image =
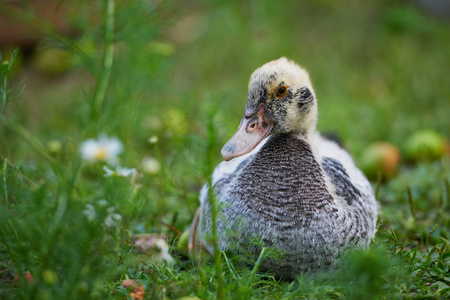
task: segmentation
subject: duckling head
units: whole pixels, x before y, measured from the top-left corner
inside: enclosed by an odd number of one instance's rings
[[[248,87],[247,101],[243,117],[237,131],[233,136],[224,146],[221,151],[223,158],[227,161],[250,152],[263,140],[268,136],[274,133],[291,133],[307,140],[311,140],[317,121],[317,103],[308,73],[294,62],[284,57],[267,63],[252,73]]]

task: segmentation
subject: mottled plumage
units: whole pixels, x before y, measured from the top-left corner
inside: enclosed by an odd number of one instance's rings
[[[265,65],[253,73],[250,81],[245,114],[237,133],[223,148],[222,153],[226,161],[219,164],[213,175],[214,188],[221,211],[221,216],[218,221],[218,240],[220,249],[241,252],[243,246],[257,258],[261,249],[255,245],[249,247],[247,242],[251,236],[261,237],[265,245],[281,251],[285,254],[281,261],[266,258],[262,266],[276,275],[289,279],[304,271],[326,270],[333,266],[340,254],[353,247],[367,247],[376,231],[377,205],[369,183],[361,172],[357,169],[348,153],[333,142],[322,138],[315,130],[317,115],[317,102],[307,73],[291,61],[282,58]],[[212,224],[207,185],[201,191],[201,212],[199,228],[200,239],[210,232]],[[206,248],[212,251],[211,246],[203,240]]]

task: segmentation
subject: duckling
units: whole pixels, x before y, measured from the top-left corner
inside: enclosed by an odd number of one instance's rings
[[[368,247],[375,234],[378,208],[371,185],[360,170],[356,167],[350,155],[336,143],[322,137],[316,130],[318,111],[317,100],[308,73],[294,62],[283,57],[267,63],[253,72],[250,79],[244,115],[236,133],[223,147],[221,153],[225,161],[219,164],[213,172],[212,182],[220,213],[217,224],[217,236],[219,249],[241,253],[245,250],[257,259],[261,250],[260,246],[249,243],[251,237],[259,237],[265,246],[278,250],[284,254],[280,260],[270,258],[265,259],[261,267],[279,277],[291,280],[301,273],[332,269],[340,255],[350,249]],[[190,248],[195,247],[195,240],[199,241],[212,253],[213,248],[206,238],[212,229],[211,208],[207,183],[200,193],[200,207],[191,227]]]

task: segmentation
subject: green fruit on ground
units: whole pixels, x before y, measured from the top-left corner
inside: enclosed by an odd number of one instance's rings
[[[189,229],[188,229],[184,231],[179,238],[177,246],[178,251],[179,250],[183,250],[187,251],[188,249],[189,231]]]
[[[398,149],[393,145],[387,142],[377,142],[370,145],[365,150],[362,157],[362,164],[361,166],[363,171],[369,179],[376,180],[379,173],[383,179],[387,179],[395,175],[400,159],[400,153]]]
[[[410,161],[414,162],[421,161],[428,161],[438,159],[442,157],[445,153],[445,142],[442,136],[438,132],[431,130],[421,130],[412,134],[407,140],[405,144],[405,152],[406,158]]]
[[[181,110],[174,108],[172,108],[167,111],[166,120],[166,125],[176,134],[181,134],[179,135],[185,134],[188,130],[188,125],[184,114]]]

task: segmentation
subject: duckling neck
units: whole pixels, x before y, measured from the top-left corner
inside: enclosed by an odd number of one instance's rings
[[[309,145],[313,145],[312,144],[313,137],[316,131],[317,117],[317,106],[313,106],[310,111],[306,116],[304,115],[299,117],[300,119],[293,123],[297,124],[293,127],[294,130],[292,134],[298,138],[299,138],[306,141]]]
[[[292,226],[304,225],[309,220],[308,215],[328,205],[332,202],[332,197],[327,188],[322,169],[316,160],[309,144],[306,140],[299,138],[292,134],[275,134],[270,139],[261,149],[237,177],[230,190],[230,197],[233,202],[238,201],[245,206],[244,210],[248,210],[258,214],[269,222],[281,220],[296,223]]]
[[[314,133],[314,131],[307,130],[309,131],[304,130],[304,131],[297,132],[290,134],[294,137],[303,141],[311,147],[312,142]]]

